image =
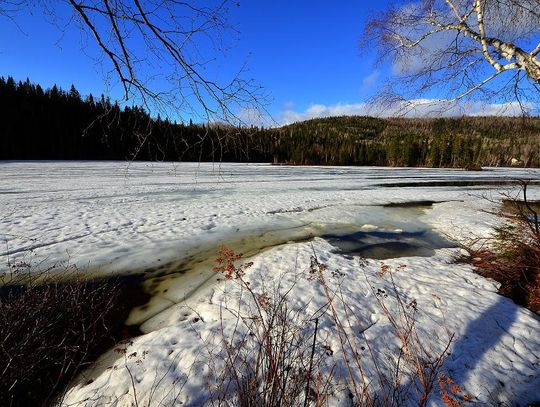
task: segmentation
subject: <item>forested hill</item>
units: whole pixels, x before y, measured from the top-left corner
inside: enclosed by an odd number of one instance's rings
[[[175,123],[151,117],[142,109],[135,107],[122,108],[102,96],[82,98],[74,86],[67,92],[55,86],[45,90],[29,81],[17,82],[9,77],[0,79],[0,159],[9,160],[21,159],[154,160],[271,162],[301,165],[367,165],[453,167],[506,166],[519,159],[521,165],[540,167],[540,118],[479,117],[428,119],[386,119],[363,117],[337,117],[311,120],[273,129],[243,128]]]
[[[522,165],[540,167],[540,118],[478,117],[425,119],[394,118],[386,119],[352,116],[308,120],[270,131],[275,141],[271,148],[278,162],[289,162],[297,164],[379,165],[394,166],[463,167],[486,166],[506,166],[511,164],[512,158],[521,161]]]

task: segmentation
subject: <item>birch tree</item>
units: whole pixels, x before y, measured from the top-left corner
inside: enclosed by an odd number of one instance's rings
[[[365,39],[376,43],[380,61],[391,60],[394,77],[379,94],[380,99],[389,103],[401,103],[401,106],[412,107],[416,104],[435,102],[440,106],[449,106],[470,101],[486,100],[502,104],[515,103],[525,112],[537,109],[540,92],[540,0],[425,0],[418,2],[396,3],[381,14],[372,19],[367,26]]]

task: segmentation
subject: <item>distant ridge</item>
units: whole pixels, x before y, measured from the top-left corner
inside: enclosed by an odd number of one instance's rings
[[[150,116],[144,109],[137,107],[120,107],[103,96],[82,98],[74,86],[67,92],[55,86],[46,90],[28,80],[16,82],[13,78],[0,78],[0,160],[48,159],[53,160],[141,160],[265,162],[295,165],[353,165],[442,167],[476,169],[482,166],[517,166],[540,167],[540,117],[391,118],[349,116],[318,118],[274,128],[238,128],[221,124],[199,125],[191,123],[175,123]]]
[[[343,116],[313,119],[284,126],[272,131],[277,162],[287,162],[296,164],[370,165],[473,168],[481,166],[502,166],[515,165],[540,167],[540,117],[492,117],[428,118],[380,118],[356,116]]]

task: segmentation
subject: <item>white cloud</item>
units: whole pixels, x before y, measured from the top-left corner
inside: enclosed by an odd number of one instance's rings
[[[522,115],[524,111],[530,111],[535,107],[531,104],[521,105],[517,102],[492,103],[477,101],[449,102],[445,100],[431,99],[414,99],[396,103],[381,111],[377,116],[385,117],[392,116],[419,117],[445,117],[468,116],[517,116]]]
[[[256,108],[246,108],[239,111],[236,115],[240,125],[247,126],[253,125],[254,126],[264,126],[268,127],[277,125],[276,121],[271,118],[267,113]]]
[[[435,99],[415,99],[394,103],[390,105],[383,105],[372,103],[339,103],[331,105],[319,104],[312,104],[303,111],[296,111],[292,102],[284,104],[282,112],[273,118],[266,113],[257,109],[244,109],[236,115],[242,125],[249,125],[269,127],[274,127],[317,118],[340,116],[406,117],[448,117],[471,116],[518,116],[524,113],[518,102],[497,103],[477,102],[472,101],[450,104],[449,102]],[[531,103],[522,107],[529,112],[534,112],[535,106]]]
[[[522,114],[521,106],[516,102],[501,103],[469,102],[448,104],[448,102],[434,99],[416,99],[395,103],[389,106],[384,106],[366,103],[348,104],[339,103],[334,105],[312,104],[305,111],[284,110],[276,121],[281,124],[285,124],[317,118],[337,116],[353,115],[383,117],[399,116],[404,117],[443,117],[466,116],[495,116],[500,115],[517,116]],[[534,107],[527,104],[526,109],[530,110]]]
[[[375,84],[378,79],[380,75],[380,73],[378,70],[374,70],[371,74],[363,78],[362,83],[362,90],[366,90],[370,88]]]
[[[288,101],[283,104],[283,110],[290,110],[294,109],[294,105],[295,106],[293,101]]]
[[[333,105],[313,104],[303,112],[298,112],[291,110],[286,110],[282,112],[278,120],[282,125],[314,118],[349,115],[368,115],[369,106],[365,103],[360,103],[358,104],[337,104]]]

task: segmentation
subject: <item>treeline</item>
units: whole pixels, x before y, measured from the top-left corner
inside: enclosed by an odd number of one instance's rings
[[[269,131],[263,131],[267,142],[266,151],[272,152],[275,162],[285,162],[293,164],[404,166],[447,167],[462,168],[484,166],[499,166],[518,165],[532,167],[540,167],[540,118],[490,117],[473,117],[428,119],[394,118],[387,119],[352,116],[309,120]]]
[[[103,96],[82,98],[74,86],[67,92],[55,86],[45,90],[29,81],[19,82],[9,77],[0,79],[0,159],[153,160],[267,162],[301,165],[363,165],[473,168],[480,166],[504,166],[515,164],[532,167],[540,167],[540,118],[480,117],[425,119],[394,118],[390,119],[351,116],[315,119],[278,128],[238,128],[222,125],[198,125],[191,123],[178,123],[152,117],[139,107],[120,107]]]
[[[73,85],[69,91],[65,91],[56,86],[45,90],[39,85],[32,84],[29,80],[16,82],[12,77],[0,78],[0,159],[7,160],[49,159],[54,160],[158,160],[210,161],[225,160],[230,161],[267,160],[255,155],[255,150],[246,145],[250,132],[225,126],[211,126],[177,123],[150,117],[143,109],[136,107],[121,107],[102,95],[97,98],[91,95],[83,99]]]

